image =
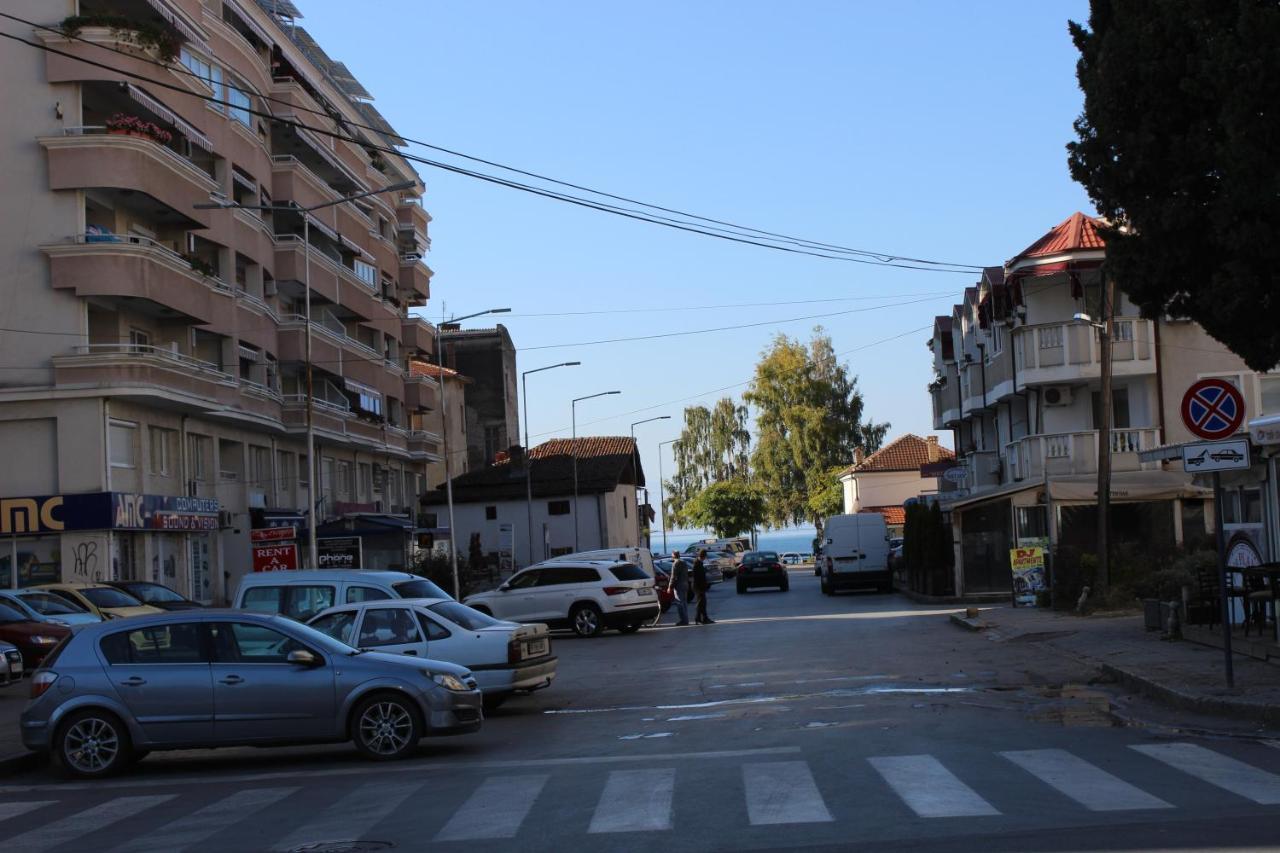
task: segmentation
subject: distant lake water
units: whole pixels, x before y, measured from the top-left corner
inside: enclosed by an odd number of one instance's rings
[[[758,547],[762,550],[772,550],[780,552],[812,553],[815,534],[814,528],[793,528],[781,530],[759,532],[757,537]],[[683,550],[686,546],[715,535],[707,532],[668,532],[666,551]],[[661,532],[654,532],[651,537],[652,551],[663,552]]]

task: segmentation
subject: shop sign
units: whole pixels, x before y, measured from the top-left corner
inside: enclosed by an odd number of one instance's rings
[[[1037,593],[1046,589],[1045,574],[1045,549],[1041,547],[1023,547],[1010,549],[1013,586],[1014,605],[1035,606]]]
[[[218,513],[219,505],[217,499],[121,493],[112,493],[112,528],[124,530],[175,530],[216,531],[218,527]]]
[[[252,547],[253,572],[279,571],[284,570],[295,570],[298,566],[298,558],[296,544],[281,544],[261,545]]]
[[[357,569],[362,567],[362,542],[360,537],[326,537],[317,539],[317,553],[318,567],[324,569]]]
[[[219,505],[217,499],[107,492],[96,493],[0,498],[0,535],[30,535],[85,530],[189,530],[208,531],[217,529]]]
[[[296,528],[292,526],[275,527],[252,529],[250,533],[251,542],[258,543],[289,541],[297,538]]]
[[[946,469],[942,475],[944,479],[957,484],[965,482],[968,477],[968,471],[966,467],[960,466],[954,466]]]
[[[1280,444],[1280,416],[1259,419],[1251,422],[1249,426],[1251,436],[1254,443],[1260,445],[1269,445]]]

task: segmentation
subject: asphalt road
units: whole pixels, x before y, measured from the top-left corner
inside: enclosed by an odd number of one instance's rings
[[[419,758],[386,766],[363,762],[347,747],[154,754],[126,776],[93,784],[63,782],[46,769],[0,783],[0,843],[5,851],[76,851],[493,850],[756,850],[779,849],[1011,850],[1232,849],[1280,845],[1280,750],[1252,738],[1195,736],[1161,726],[1115,725],[1116,697],[1083,683],[1089,673],[1031,643],[998,645],[949,625],[945,608],[918,607],[895,595],[821,596],[813,576],[796,571],[788,594],[760,590],[741,596],[723,584],[711,594],[713,626],[666,627],[587,640],[557,636],[561,675],[551,689],[512,701],[488,720],[481,734],[426,742]],[[1124,715],[1141,718],[1142,706],[1127,704]]]

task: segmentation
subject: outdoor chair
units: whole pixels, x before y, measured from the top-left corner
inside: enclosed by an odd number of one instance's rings
[[[1275,599],[1269,587],[1268,580],[1264,577],[1255,575],[1244,577],[1243,599],[1245,612],[1245,636],[1249,635],[1250,627],[1255,621],[1260,635],[1264,632],[1266,627],[1269,607],[1274,612]]]
[[[1197,571],[1192,600],[1188,603],[1187,622],[1193,625],[1206,625],[1212,629],[1220,619],[1221,603],[1219,584],[1215,573]]]

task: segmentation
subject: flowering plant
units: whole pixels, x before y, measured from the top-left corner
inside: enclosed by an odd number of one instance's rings
[[[137,116],[117,112],[106,121],[107,130],[128,132],[146,136],[162,144],[168,144],[172,139],[172,134],[155,123],[143,119]]]

